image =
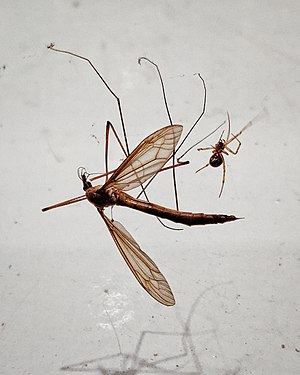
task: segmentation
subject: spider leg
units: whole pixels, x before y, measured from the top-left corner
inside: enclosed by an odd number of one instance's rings
[[[219,198],[220,198],[222,194],[225,182],[226,171],[226,167],[225,160],[222,154],[221,153],[222,161],[223,171],[222,178],[221,191],[220,189]]]
[[[197,173],[202,170],[209,166],[211,164],[208,163],[202,167],[195,172],[196,173]]]
[[[227,143],[228,141],[230,136],[231,130],[231,124],[230,117],[228,111],[227,112],[227,116],[228,126],[228,130],[226,140]]]
[[[213,146],[209,146],[211,147],[199,148],[196,150],[201,151],[215,149],[215,147]]]
[[[226,150],[227,150],[231,153],[235,155],[238,153],[241,146],[241,141],[237,138],[238,137],[232,134],[233,136],[230,141],[230,142],[228,142],[225,146]],[[238,143],[238,145],[235,151],[233,151],[230,147],[229,149],[228,144],[234,140],[236,140]]]

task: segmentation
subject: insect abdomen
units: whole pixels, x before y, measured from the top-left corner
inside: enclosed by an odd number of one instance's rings
[[[123,192],[120,192],[117,198],[116,205],[126,206],[140,211],[146,213],[151,214],[164,219],[190,226],[197,225],[215,224],[228,222],[233,221],[238,219],[234,215],[212,214],[185,212],[183,212],[163,207],[159,205],[141,200],[136,199],[127,194]]]

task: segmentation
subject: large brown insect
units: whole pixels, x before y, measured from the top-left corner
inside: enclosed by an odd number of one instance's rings
[[[190,226],[222,223],[237,220],[236,216],[230,215],[183,212],[171,209],[145,201],[134,198],[125,192],[140,186],[162,169],[166,162],[170,159],[179,140],[183,129],[182,125],[171,125],[163,128],[146,137],[118,167],[103,185],[92,186],[85,171],[81,170],[80,175],[83,185],[84,195],[41,209],[44,211],[78,202],[86,199],[94,205],[110,231],[112,237],[125,261],[140,284],[152,297],[162,304],[170,306],[175,304],[174,296],[168,283],[156,265],[147,254],[143,252],[137,243],[125,228],[118,222],[107,217],[104,213],[105,208],[113,205],[126,206],[162,218]]]

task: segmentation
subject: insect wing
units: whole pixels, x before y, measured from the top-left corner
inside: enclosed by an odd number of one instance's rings
[[[250,127],[259,122],[266,119],[269,115],[268,111],[266,107],[265,107],[249,122],[236,134],[227,142],[227,144],[231,143],[235,138],[239,136],[246,130]]]
[[[136,188],[150,178],[162,168],[171,156],[180,138],[183,128],[181,125],[172,125],[160,129],[144,139],[122,163],[113,174],[104,186],[105,188],[114,187],[126,191]]]
[[[103,218],[119,250],[125,261],[136,278],[143,288],[156,300],[166,306],[171,306],[175,304],[175,300],[170,287],[167,281],[151,258],[145,253],[141,249],[134,239],[121,223],[111,220],[100,210],[98,210],[100,214]]]

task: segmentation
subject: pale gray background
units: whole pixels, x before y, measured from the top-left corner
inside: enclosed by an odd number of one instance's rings
[[[0,374],[56,374],[60,373],[131,374],[296,374],[300,373],[299,256],[299,63],[299,1],[7,1],[1,0],[0,96],[1,172],[0,349]],[[241,135],[242,146],[240,155],[227,158],[228,175],[223,196],[218,199],[222,170],[208,169],[195,176],[194,171],[206,162],[210,154],[195,151],[190,154],[191,166],[178,170],[181,209],[186,210],[235,214],[247,219],[221,226],[186,228],[181,232],[169,231],[159,225],[155,218],[122,208],[114,210],[114,218],[120,220],[159,266],[172,286],[177,302],[174,308],[167,308],[153,301],[137,283],[121,258],[98,214],[87,202],[43,214],[40,207],[82,194],[81,184],[76,175],[76,167],[83,165],[90,171],[103,171],[103,138],[106,119],[119,126],[115,102],[86,63],[45,49],[49,42],[55,42],[57,47],[83,54],[93,61],[121,99],[131,147],[156,129],[168,124],[155,71],[150,65],[137,65],[137,58],[144,55],[158,62],[164,76],[173,120],[188,128],[200,112],[203,95],[201,83],[194,73],[201,72],[208,86],[208,109],[189,144],[206,135],[225,119],[226,111],[230,111],[233,131],[237,132],[265,107],[268,112],[264,119]],[[148,190],[152,201],[173,206],[170,175],[166,172]],[[111,152],[112,168],[123,157],[113,141]],[[220,133],[216,133],[203,147],[214,142]]]

